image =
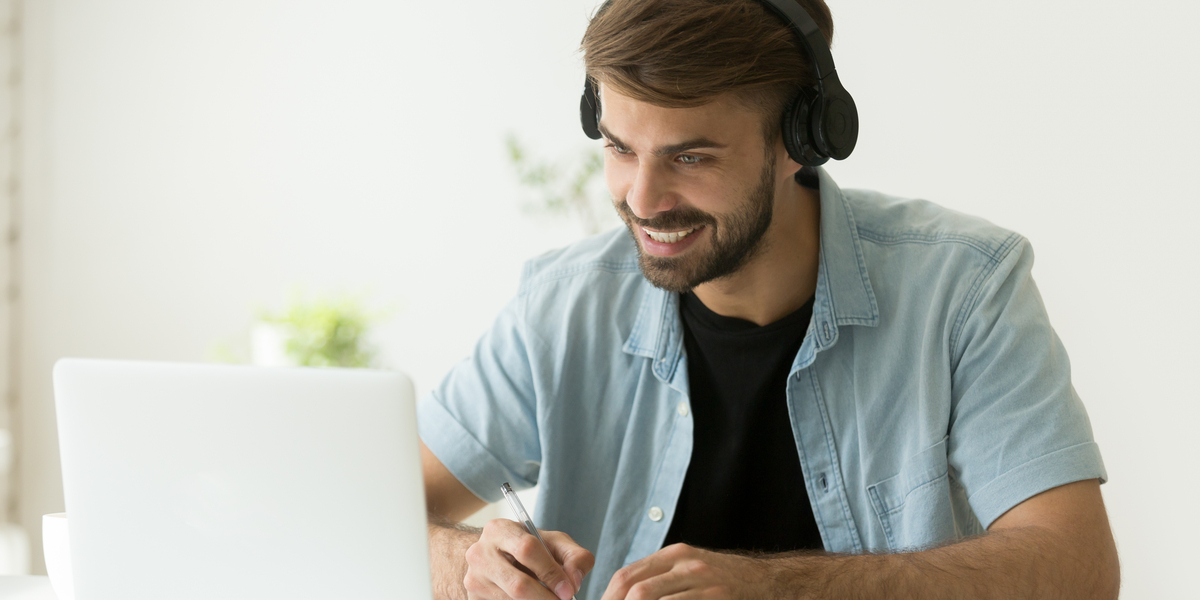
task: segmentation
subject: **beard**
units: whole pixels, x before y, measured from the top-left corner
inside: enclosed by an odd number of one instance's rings
[[[767,160],[757,185],[745,198],[734,212],[720,218],[690,207],[678,208],[646,220],[637,217],[624,199],[616,205],[617,212],[625,223],[637,246],[639,266],[647,280],[655,286],[670,292],[685,293],[702,284],[734,274],[767,247],[765,236],[773,216],[775,166],[773,160]],[[670,257],[649,255],[643,250],[637,228],[643,227],[660,231],[681,230],[704,226],[709,230],[708,247]]]

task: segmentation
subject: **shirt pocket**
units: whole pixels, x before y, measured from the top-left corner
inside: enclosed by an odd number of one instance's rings
[[[906,460],[898,474],[868,486],[867,493],[891,550],[917,549],[957,537],[951,495],[947,454],[948,435],[937,443]]]

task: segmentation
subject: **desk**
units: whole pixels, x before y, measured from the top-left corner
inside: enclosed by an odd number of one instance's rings
[[[58,600],[52,588],[48,577],[42,576],[0,576],[0,600]]]

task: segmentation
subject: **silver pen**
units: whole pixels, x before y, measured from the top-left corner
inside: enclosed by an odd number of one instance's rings
[[[535,536],[552,559],[555,556],[550,551],[531,519],[520,500],[507,481],[501,485],[502,493],[508,501],[517,519],[531,535]],[[539,581],[545,587],[549,588],[545,583]],[[576,600],[573,594],[570,600]]]

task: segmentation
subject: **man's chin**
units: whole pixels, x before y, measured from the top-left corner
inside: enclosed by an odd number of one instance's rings
[[[649,256],[643,253],[639,256],[639,267],[647,281],[656,287],[672,293],[685,293],[691,291],[698,283],[694,282],[695,274],[683,260]]]

